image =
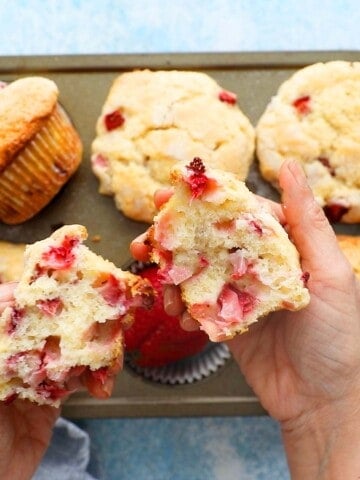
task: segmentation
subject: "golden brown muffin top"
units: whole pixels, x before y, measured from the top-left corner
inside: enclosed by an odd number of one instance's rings
[[[9,164],[17,153],[42,127],[55,108],[57,101],[59,92],[57,86],[53,81],[42,77],[27,77],[15,81],[0,90],[0,173]]]

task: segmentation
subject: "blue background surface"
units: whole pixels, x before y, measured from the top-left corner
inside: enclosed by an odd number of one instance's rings
[[[358,50],[360,46],[360,8],[357,0],[288,1],[274,0],[180,0],[60,0],[0,0],[0,55],[124,53],[259,51],[343,50]],[[111,480],[283,480],[289,478],[278,425],[268,417],[187,418],[82,420],[78,423],[90,434],[93,449],[104,478]]]

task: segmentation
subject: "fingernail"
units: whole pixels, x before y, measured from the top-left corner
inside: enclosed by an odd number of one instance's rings
[[[288,170],[290,171],[295,181],[300,185],[308,184],[307,179],[305,172],[303,168],[298,162],[294,160],[289,160],[287,166]]]
[[[173,295],[171,289],[172,288],[166,287],[168,288],[164,288],[163,295],[163,300],[164,308],[166,312],[171,311],[173,304],[174,304],[173,299]]]
[[[181,316],[180,321],[181,326],[185,331],[189,331],[189,332],[198,330],[199,329],[199,325],[191,316],[186,310]]]

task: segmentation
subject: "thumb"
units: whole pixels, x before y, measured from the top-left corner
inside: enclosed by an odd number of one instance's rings
[[[303,269],[308,270],[318,275],[322,273],[327,278],[331,278],[332,274],[336,278],[341,278],[339,268],[349,269],[349,265],[338,245],[335,233],[328,221],[321,207],[315,199],[309,186],[304,171],[296,161],[287,161],[282,164],[279,176],[279,184],[283,191],[282,198],[283,208],[290,234],[301,256]]]

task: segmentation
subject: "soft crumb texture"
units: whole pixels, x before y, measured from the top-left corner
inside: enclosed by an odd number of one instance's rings
[[[356,236],[348,235],[343,235],[337,234],[337,240],[339,245],[344,254],[350,263],[356,276],[360,278],[360,237]]]
[[[97,135],[92,145],[92,169],[100,181],[100,193],[114,196],[117,208],[130,218],[141,221],[151,222],[155,213],[153,195],[156,190],[169,184],[169,171],[179,161],[187,162],[195,156],[201,156],[209,165],[235,173],[242,179],[246,178],[254,154],[254,129],[247,118],[237,105],[237,98],[235,94],[225,90],[206,74],[198,72],[141,70],[122,74],[113,83],[97,123],[96,131]]]
[[[23,270],[24,264],[24,254],[26,245],[18,243],[18,244],[5,241],[0,241],[0,283],[10,282],[19,280],[21,276]]]
[[[122,367],[123,357],[123,328],[132,322],[133,307],[150,305],[152,300],[152,289],[147,281],[128,272],[124,272],[88,249],[83,243],[87,236],[86,227],[75,225],[62,227],[46,239],[27,247],[25,255],[25,268],[15,293],[14,305],[6,308],[0,318],[0,400],[8,402],[18,397],[39,403],[57,406],[63,397],[71,393],[82,383],[90,389],[91,393],[104,398],[110,395],[109,382]]]
[[[279,169],[284,159],[295,159],[302,164],[317,200],[323,207],[330,220],[336,222],[354,223],[360,221],[360,62],[333,61],[326,63],[318,63],[300,70],[283,83],[260,119],[256,129],[257,137],[257,155],[259,159],[261,172],[265,179],[277,186]]]
[[[249,325],[270,312],[282,309],[299,310],[309,303],[309,292],[305,286],[308,274],[301,271],[298,253],[284,229],[265,206],[247,188],[244,183],[230,173],[206,168],[200,159],[196,158],[188,165],[175,168],[172,174],[175,192],[155,218],[148,237],[153,244],[153,260],[160,264],[165,283],[180,285],[183,299],[189,312],[200,324],[212,341],[222,341],[247,330]]]

